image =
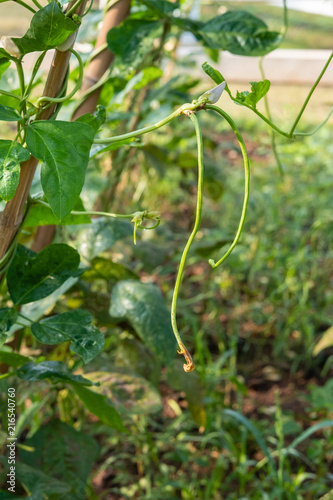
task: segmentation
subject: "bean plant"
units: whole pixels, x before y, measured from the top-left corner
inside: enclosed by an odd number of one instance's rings
[[[244,194],[235,235],[223,255],[210,256],[209,265],[217,269],[230,255],[239,241],[244,225],[250,193],[250,161],[239,126],[223,109],[223,99],[229,98],[236,104],[247,108],[270,127],[274,152],[277,134],[291,141],[315,133],[328,119],[309,133],[299,132],[297,128],[310,99],[333,57],[333,52],[309,92],[290,128],[283,130],[272,121],[267,99],[270,83],[263,74],[261,82],[250,82],[251,90],[232,93],[223,75],[207,61],[201,68],[212,81],[212,88],[184,103],[155,123],[138,128],[140,109],[132,124],[121,125],[115,135],[115,122],[105,103],[115,96],[119,101],[141,97],[143,105],[150,89],[153,93],[162,74],[159,65],[165,44],[174,39],[178,42],[182,32],[191,32],[213,58],[222,49],[240,55],[261,57],[279,46],[287,30],[287,8],[285,3],[281,31],[271,31],[263,21],[242,10],[231,10],[205,22],[188,18],[186,2],[136,0],[128,17],[126,8],[121,24],[110,29],[104,44],[87,57],[74,45],[77,36],[92,23],[92,2],[77,0],[70,3],[52,0],[44,5],[35,0],[31,3],[20,0],[19,4],[31,14],[30,27],[22,37],[3,36],[0,52],[0,120],[6,123],[10,138],[0,140],[0,196],[3,208],[0,221],[0,268],[1,284],[0,335],[2,379],[49,384],[61,393],[72,391],[76,400],[103,423],[119,432],[127,432],[120,414],[101,389],[104,381],[83,376],[83,365],[92,362],[109,342],[104,328],[99,329],[90,310],[73,306],[57,314],[49,313],[50,309],[64,293],[80,288],[89,272],[98,279],[98,267],[102,275],[109,264],[79,253],[69,241],[52,243],[36,252],[32,242],[38,233],[37,229],[47,225],[79,227],[97,218],[101,225],[110,219],[108,229],[114,242],[133,234],[133,245],[136,245],[140,230],[157,230],[164,218],[158,207],[149,207],[129,213],[85,209],[80,195],[85,185],[87,167],[112,155],[115,167],[111,172],[110,185],[119,181],[123,163],[150,138],[153,132],[179,120],[191,120],[196,140],[197,170],[196,205],[194,225],[182,253],[175,279],[170,312],[158,287],[140,280],[128,269],[116,263],[110,263],[111,282],[109,316],[115,324],[126,323],[164,365],[171,365],[177,340],[178,352],[185,357],[184,370],[189,373],[195,369],[194,361],[182,338],[177,325],[177,301],[189,252],[201,225],[205,166],[200,116],[206,112],[226,122],[238,141],[244,165]],[[73,354],[68,365],[51,355],[33,358],[19,353],[25,336],[30,337],[36,345],[67,347]],[[87,89],[82,86],[91,63],[103,50],[114,54],[114,62],[98,81],[93,81]],[[77,112],[96,90],[101,92],[99,104],[88,113]],[[43,75],[40,69],[49,51],[54,49],[55,54],[42,91]],[[22,466],[17,472],[27,492],[33,494],[35,486],[28,479],[29,471]],[[276,470],[273,459],[260,440],[268,465],[281,483],[281,470]],[[58,498],[66,484],[53,484],[53,492],[43,491],[50,498]],[[46,432],[45,439],[51,440],[53,432],[67,432],[60,422]],[[75,492],[65,498],[84,498],[84,478]],[[31,70],[25,70],[26,55],[37,53]],[[6,76],[14,67],[17,75],[10,86]],[[106,16],[117,2],[109,2],[103,11]],[[256,107],[262,98],[265,102],[265,115]],[[23,450],[22,456],[28,457],[29,449]],[[61,412],[67,413],[57,398]],[[70,59],[76,67],[70,71]],[[283,175],[278,155],[277,162]]]

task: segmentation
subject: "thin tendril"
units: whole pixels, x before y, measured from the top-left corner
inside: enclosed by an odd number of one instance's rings
[[[39,105],[42,101],[46,101],[52,103],[60,103],[64,102],[68,100],[75,95],[76,92],[81,88],[83,76],[83,65],[82,60],[80,56],[74,49],[71,48],[67,50],[76,56],[79,64],[79,77],[77,82],[73,90],[67,95],[63,97],[59,97],[51,98],[53,97],[44,96],[40,97],[37,101],[37,105]]]
[[[231,253],[235,247],[238,242],[244,225],[248,203],[249,198],[250,178],[250,171],[248,155],[244,141],[235,123],[228,114],[216,106],[207,104],[206,107],[207,109],[211,109],[215,111],[223,117],[228,122],[235,134],[236,138],[237,138],[242,152],[244,165],[245,177],[244,198],[241,216],[239,224],[234,240],[229,248],[218,262],[216,262],[212,259],[209,260],[209,264],[214,268],[218,267]]]
[[[202,213],[203,178],[203,144],[201,130],[196,114],[190,111],[187,114],[194,123],[197,141],[198,151],[198,182],[197,197],[196,216],[194,226],[190,236],[183,251],[179,266],[175,285],[173,295],[171,309],[171,322],[173,331],[180,349],[178,353],[184,355],[186,362],[183,366],[185,371],[188,372],[194,370],[195,366],[191,357],[182,340],[178,330],[176,319],[176,313],[178,293],[182,281],[184,269],[188,252],[198,230],[200,226]]]

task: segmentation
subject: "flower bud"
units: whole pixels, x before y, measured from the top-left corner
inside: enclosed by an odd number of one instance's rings
[[[218,101],[221,96],[222,93],[225,88],[226,84],[225,80],[224,82],[223,82],[212,89],[206,92],[199,97],[199,101],[203,101],[210,104],[214,104]]]
[[[15,43],[14,44],[13,38],[16,38],[14,37],[7,36],[3,36],[2,35],[1,40],[3,47],[11,56],[16,57],[20,57],[21,55],[21,53],[19,49]]]
[[[56,49],[61,52],[64,52],[71,48],[75,41],[75,40],[77,33],[78,32],[73,32],[75,33],[70,34],[66,40],[62,43],[57,46]]]

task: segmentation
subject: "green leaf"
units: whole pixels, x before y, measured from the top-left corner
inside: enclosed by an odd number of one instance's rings
[[[91,262],[92,268],[87,270],[81,278],[87,281],[93,281],[97,279],[104,279],[110,282],[116,282],[121,280],[134,279],[139,279],[138,275],[123,265],[101,257],[95,257]]]
[[[21,119],[21,115],[19,113],[16,109],[10,107],[4,106],[0,104],[0,121],[18,121]]]
[[[79,309],[47,318],[31,325],[31,330],[36,339],[40,342],[45,344],[54,345],[70,340],[70,350],[80,355],[87,364],[90,361],[102,351],[105,341],[104,336],[99,329],[91,324],[93,317],[88,311]]]
[[[98,105],[94,114],[88,113],[85,114],[76,119],[75,122],[78,122],[85,123],[89,125],[93,128],[95,135],[104,123],[106,118],[106,111],[104,106]]]
[[[0,362],[8,365],[14,367],[18,367],[30,361],[30,358],[19,354],[7,351],[0,351]]]
[[[111,370],[91,372],[85,375],[96,384],[91,391],[104,395],[110,400],[117,410],[126,415],[130,414],[134,415],[155,413],[161,410],[162,405],[161,398],[155,387],[142,377],[132,373],[116,372],[113,366]]]
[[[14,259],[9,269],[7,280],[9,292],[14,303],[17,304],[23,304],[41,299],[49,295],[62,285],[68,278],[80,274],[78,268],[80,261],[80,257],[77,251],[71,247],[65,244],[51,244],[38,254],[31,250],[19,245]]]
[[[11,308],[4,308],[0,309],[0,349],[6,341],[7,339],[7,335],[6,335],[10,328],[15,324],[17,317],[17,312],[15,309]]]
[[[117,57],[115,62],[122,73],[128,73],[136,69],[143,61],[146,56],[154,47],[155,40],[162,34],[163,28],[163,24],[158,21],[151,21],[129,18],[123,22],[120,26],[115,27],[110,30],[107,36],[107,40],[108,46],[112,53],[116,55]]]
[[[121,319],[127,319],[145,344],[155,353],[162,363],[167,364],[174,358],[175,350],[175,341],[171,326],[170,315],[161,292],[155,285],[142,283],[134,280],[118,281],[112,290],[110,313],[111,316]]]
[[[69,17],[66,17],[59,7],[56,1],[52,1],[51,3],[39,10],[32,18],[29,28],[23,37],[19,38],[12,38],[12,39],[19,49],[22,55],[26,54],[30,52],[48,50],[54,48],[65,41],[71,33],[74,33],[78,27]]]
[[[214,69],[211,65],[206,62],[202,64],[202,67],[205,72],[215,83],[219,85],[220,84],[224,82],[225,80],[221,73],[218,70]]]
[[[76,383],[72,383],[71,385],[80,399],[84,405],[89,411],[95,415],[104,423],[114,429],[121,431],[126,431],[126,429],[123,425],[121,417],[117,411],[113,407],[108,404],[105,396],[96,393]]]
[[[81,500],[86,498],[86,484],[94,463],[98,455],[99,447],[94,439],[85,432],[79,431],[59,420],[54,419],[39,428],[33,436],[25,441],[25,445],[33,449],[33,451],[28,451],[25,449],[20,450],[20,457],[22,461],[37,470],[41,471],[45,474],[68,485],[69,489],[65,496],[66,500]],[[55,491],[49,491],[50,495],[54,495]]]
[[[30,155],[29,151],[21,146],[18,142],[7,140],[0,140],[0,197],[7,201],[13,197],[16,191],[18,185],[20,173],[20,163],[29,159]]]
[[[91,259],[114,245],[119,240],[128,236],[132,236],[133,230],[132,224],[126,220],[108,219],[102,218],[104,219],[94,219],[91,225],[80,232],[76,243],[81,254],[86,258]]]
[[[82,215],[73,215],[69,214],[61,221],[57,218],[49,207],[37,203],[33,203],[31,206],[27,216],[24,221],[24,227],[33,227],[45,225],[65,225],[88,224],[91,222],[89,215],[85,214],[85,209],[83,205],[82,200],[79,198],[74,208],[75,211],[82,211]]]
[[[30,152],[37,158],[44,161],[41,173],[41,181],[44,192],[53,211],[59,220],[64,219],[74,207],[77,202],[85,180],[85,173],[88,163],[90,150],[94,137],[94,129],[85,123],[54,121],[34,121],[27,129],[27,146]]]
[[[27,490],[32,494],[28,497],[19,497],[29,500],[45,500],[45,495],[52,495],[53,499],[55,494],[57,498],[61,498],[59,495],[69,500],[68,494],[70,490],[70,485],[66,484],[64,481],[56,479],[25,463],[17,462],[15,468],[17,479],[26,486]],[[22,448],[21,447],[20,453],[21,455]],[[47,497],[51,499],[51,496]]]
[[[266,79],[259,82],[250,82],[251,86],[251,92],[246,91],[240,92],[237,91],[236,97],[237,101],[242,102],[250,106],[254,109],[256,109],[256,105],[262,97],[266,95],[270,88],[270,81]]]
[[[160,15],[160,17],[164,17],[167,15],[171,14],[174,10],[179,8],[180,6],[179,2],[178,1],[172,2],[165,0],[142,0],[140,1],[152,10]]]
[[[269,31],[266,24],[262,20],[243,10],[236,10],[227,12],[210,20],[202,26],[198,33],[209,46],[214,49],[226,50],[234,54],[250,56],[261,56],[273,50],[278,46],[282,39],[281,33],[273,31]]]
[[[80,375],[73,375],[64,363],[57,361],[44,361],[39,363],[29,362],[20,367],[16,375],[20,378],[27,381],[37,381],[50,378],[53,383],[61,382],[74,383],[86,385],[93,385],[93,383]]]
[[[11,64],[9,60],[5,58],[1,58],[0,56],[0,79],[5,72],[10,66],[10,64]]]

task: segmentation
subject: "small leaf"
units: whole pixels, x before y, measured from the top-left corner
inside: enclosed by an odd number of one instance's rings
[[[0,79],[5,72],[10,66],[11,63],[10,62],[8,59],[4,58],[1,57],[1,52],[0,55]]]
[[[314,348],[313,353],[314,356],[317,356],[320,352],[329,347],[333,346],[333,326],[332,326],[326,330],[319,341]]]
[[[98,105],[94,114],[88,113],[85,114],[76,119],[75,122],[78,122],[85,123],[91,126],[96,134],[100,128],[101,128],[105,121],[106,117],[106,111],[104,106]]]
[[[72,215],[71,213],[68,215],[61,221],[57,218],[49,207],[42,205],[38,203],[33,203],[31,206],[27,216],[24,221],[24,227],[33,227],[47,225],[65,225],[88,224],[91,222],[89,215],[85,214],[85,209],[83,205],[82,200],[79,198],[74,208],[75,211],[81,211],[83,215]]]
[[[7,140],[0,140],[0,197],[7,201],[14,197],[18,184],[20,175],[20,163],[29,159],[30,155],[29,151],[21,146],[18,142]]]
[[[78,27],[69,17],[66,17],[59,7],[56,1],[52,1],[46,6],[37,11],[37,12],[32,18],[29,28],[23,37],[19,38],[12,38],[13,41],[19,49],[22,55],[26,54],[30,52],[48,50],[54,48],[65,41],[71,33],[74,33]]]
[[[168,364],[174,357],[175,351],[175,341],[171,326],[170,315],[160,290],[155,285],[147,284],[132,280],[118,281],[112,290],[110,315],[116,318],[127,319],[132,326],[143,341],[157,356],[164,364]]]
[[[60,221],[75,207],[85,180],[85,173],[88,163],[90,150],[94,137],[94,129],[85,123],[54,121],[36,121],[29,125],[27,133],[27,146],[30,152],[37,158],[44,161],[41,173],[41,181],[44,192],[53,211]]]
[[[70,340],[70,350],[80,355],[87,364],[102,351],[105,341],[104,336],[99,329],[92,325],[92,315],[87,311],[78,309],[72,311],[47,318],[31,325],[31,330],[36,339],[40,342],[45,344],[54,345]]]
[[[62,285],[70,276],[77,276],[81,272],[77,270],[80,262],[80,257],[77,251],[71,247],[65,244],[51,244],[38,254],[20,245],[19,245],[14,259],[9,269],[7,280],[9,292],[14,303],[17,304],[23,304],[41,299],[49,295]]]
[[[8,336],[7,333],[10,329],[15,323],[17,318],[17,311],[13,308],[4,308],[0,309],[0,348],[4,345],[7,340]]]
[[[21,115],[19,113],[16,109],[10,107],[4,106],[0,104],[0,121],[18,121],[21,119]]]
[[[121,417],[117,411],[113,407],[108,404],[105,396],[96,393],[76,383],[72,383],[71,385],[80,399],[84,405],[89,411],[95,415],[104,423],[110,427],[119,431],[126,431],[126,429],[123,425]]]
[[[202,67],[205,72],[215,83],[219,85],[220,84],[224,82],[225,80],[221,73],[206,62],[202,64]]]
[[[262,97],[266,95],[270,88],[270,81],[266,79],[259,82],[250,82],[251,86],[251,92],[246,91],[240,92],[237,91],[236,100],[246,104],[250,106],[254,109],[256,109],[256,105]]]
[[[198,33],[209,46],[214,49],[226,50],[234,54],[250,56],[261,56],[273,50],[278,46],[282,39],[281,33],[273,31],[269,31],[266,24],[262,20],[243,10],[234,10],[213,18],[202,26]]]
[[[93,383],[80,375],[73,375],[64,363],[57,361],[44,361],[39,363],[29,362],[20,367],[16,375],[20,378],[27,381],[36,381],[50,378],[53,383],[64,382],[82,384],[91,386]]]

